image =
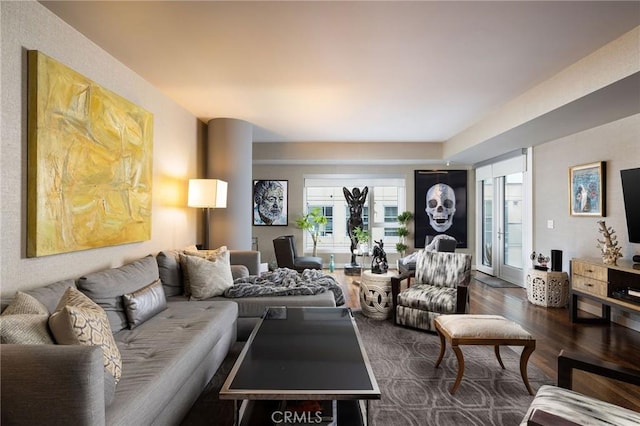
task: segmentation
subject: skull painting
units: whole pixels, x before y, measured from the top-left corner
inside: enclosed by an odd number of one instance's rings
[[[453,225],[453,218],[456,211],[456,200],[454,191],[448,184],[438,183],[429,188],[426,195],[426,212],[428,216],[431,227],[437,232],[445,232]]]

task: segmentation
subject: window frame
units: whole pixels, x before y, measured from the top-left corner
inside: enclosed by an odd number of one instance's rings
[[[317,253],[350,253],[350,242],[346,225],[349,214],[347,203],[343,192],[345,188],[351,189],[355,187],[362,188],[367,185],[369,191],[363,213],[363,221],[371,237],[369,245],[373,245],[375,240],[383,239],[387,253],[395,253],[395,243],[400,241],[396,229],[402,225],[396,220],[392,222],[384,215],[388,207],[396,208],[398,212],[406,211],[407,198],[406,177],[399,175],[308,175],[304,176],[303,193],[303,203],[305,212],[314,207],[327,208],[332,208],[332,233],[322,232],[317,247]],[[390,196],[381,194],[375,195],[383,188],[390,188],[396,193],[391,206],[385,204],[384,200]],[[303,238],[302,248],[305,253],[312,252],[313,246],[311,237],[305,232]],[[331,188],[322,195],[320,193],[310,196],[310,188]],[[321,201],[323,197],[329,200],[333,200],[331,204],[323,204]],[[375,208],[377,201],[380,205],[381,213],[376,214]],[[343,215],[341,209],[344,209],[344,225],[337,222]],[[395,230],[397,235],[388,235],[389,230]],[[379,216],[378,221],[374,223],[374,218]],[[331,243],[327,242],[326,238],[331,238]],[[341,204],[337,199],[343,200]]]

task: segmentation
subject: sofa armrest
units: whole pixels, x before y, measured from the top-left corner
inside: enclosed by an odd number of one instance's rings
[[[230,254],[230,261],[231,265],[242,265],[246,266],[249,271],[249,275],[259,275],[261,258],[259,251],[249,250],[229,250]]]
[[[558,373],[557,382],[558,386],[568,389],[572,389],[573,370],[580,370],[608,378],[613,379],[640,386],[640,370],[631,369],[607,362],[588,356],[580,354],[572,353],[562,350],[558,357]]]
[[[104,378],[104,371],[102,349],[98,346],[62,345],[16,345],[2,344],[0,348],[0,388],[1,420],[2,424],[52,424],[105,425]]]

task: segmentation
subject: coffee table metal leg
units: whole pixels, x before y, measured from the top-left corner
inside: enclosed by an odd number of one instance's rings
[[[366,425],[364,426],[368,426],[370,424],[369,419],[369,400],[366,400],[366,421],[365,419]]]
[[[367,426],[370,424],[369,415],[369,400],[355,400],[359,422],[362,426]],[[343,424],[338,422],[337,424],[339,425]]]

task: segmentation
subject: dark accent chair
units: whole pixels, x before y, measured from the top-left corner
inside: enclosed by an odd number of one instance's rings
[[[293,235],[288,235],[284,236],[281,236],[273,240],[275,254],[277,262],[279,268],[289,268],[301,272],[307,269],[317,269],[321,270],[323,265],[322,258],[313,256],[297,256],[296,251],[295,243]]]
[[[640,413],[603,401],[582,394],[571,390],[573,385],[573,370],[580,370],[596,375],[640,386],[640,370],[627,368],[581,354],[567,352],[562,350],[558,356],[557,365],[557,386],[547,385],[541,386],[520,425],[538,426],[593,425],[599,424],[632,425],[640,424]]]
[[[418,253],[415,271],[410,271],[391,278],[393,313],[394,324],[435,332],[434,320],[437,316],[445,314],[458,314],[467,313],[469,308],[469,297],[468,288],[471,276],[471,255],[462,253],[437,252],[422,250]],[[401,291],[401,282],[407,280],[407,288]],[[411,284],[409,279],[415,276],[415,283]]]

